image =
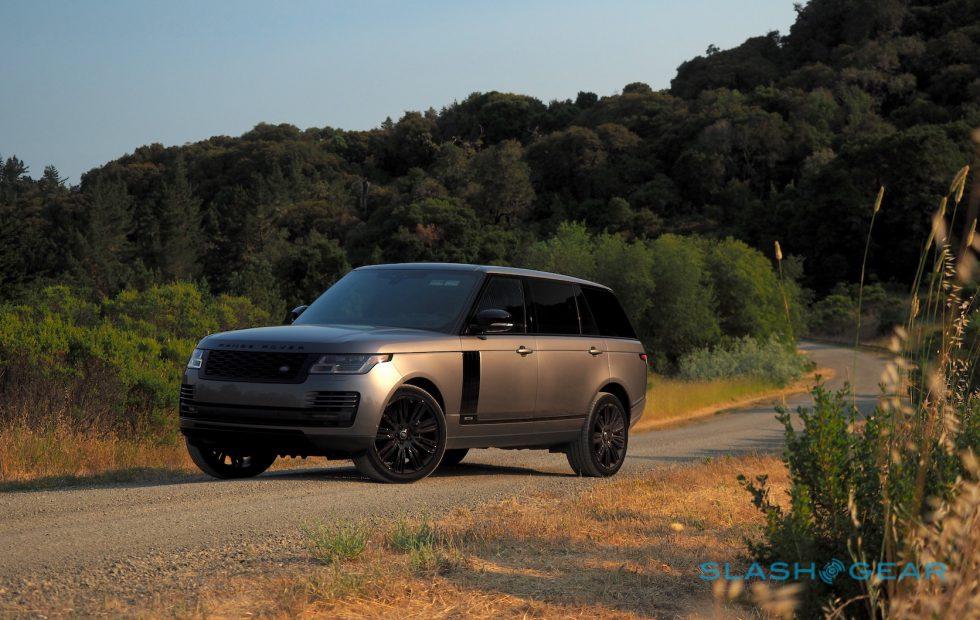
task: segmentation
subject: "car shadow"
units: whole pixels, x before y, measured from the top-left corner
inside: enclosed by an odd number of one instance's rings
[[[542,477],[574,477],[575,474],[544,471],[530,468],[507,465],[498,465],[479,463],[462,463],[457,465],[437,469],[429,478],[446,478],[472,476],[511,475]],[[370,481],[351,466],[341,466],[329,467],[321,468],[285,469],[266,473],[254,479],[267,481],[286,480],[323,480]]]
[[[155,487],[219,482],[201,473],[148,468],[137,468],[107,475],[79,476],[55,476],[26,481],[0,482],[0,493],[57,492]],[[351,466],[338,463],[334,465],[318,466],[312,465],[275,469],[247,481],[270,482],[295,480],[326,481],[372,482]],[[454,466],[441,468],[432,474],[429,478],[444,478],[474,476],[509,475],[552,477],[570,477],[574,474],[544,471],[523,467],[477,463],[463,463]]]

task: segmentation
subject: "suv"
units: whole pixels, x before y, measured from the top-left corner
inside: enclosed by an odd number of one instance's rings
[[[180,427],[192,459],[206,473],[219,478],[247,478],[265,471],[278,456],[317,456],[352,458],[358,470],[373,480],[408,483],[426,477],[441,464],[457,465],[471,448],[533,448],[565,453],[572,468],[582,476],[613,476],[626,457],[629,430],[644,410],[647,375],[646,354],[622,308],[609,288],[580,279],[532,270],[471,265],[415,263],[361,267],[347,274],[307,307],[296,307],[285,325],[212,334],[199,342],[188,363],[180,390]]]

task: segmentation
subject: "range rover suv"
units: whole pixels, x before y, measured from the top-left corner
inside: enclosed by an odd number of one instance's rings
[[[457,465],[471,448],[542,448],[565,454],[573,470],[583,476],[613,476],[626,458],[629,429],[642,415],[646,393],[647,358],[623,309],[609,288],[580,279],[530,270],[472,265],[411,263],[362,267],[349,272],[309,306],[296,307],[285,325],[212,334],[199,342],[188,363],[180,390],[180,426],[192,459],[206,473],[219,478],[244,478],[264,472],[278,456],[321,456],[352,459],[360,473],[382,482],[411,482],[425,477],[441,465]]]

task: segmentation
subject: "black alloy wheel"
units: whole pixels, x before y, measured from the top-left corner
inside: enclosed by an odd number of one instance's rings
[[[257,452],[194,444],[188,441],[186,443],[189,454],[197,466],[205,473],[213,477],[221,479],[234,479],[254,477],[262,473],[272,465],[276,458],[276,454]]]
[[[387,482],[412,482],[428,476],[439,464],[445,451],[446,435],[445,417],[437,401],[427,392],[417,387],[408,385],[398,389],[383,411],[375,440],[365,453],[353,458],[358,470],[372,479]]]
[[[569,463],[576,473],[583,476],[598,477],[612,476],[620,469],[624,462],[627,453],[629,428],[628,421],[623,405],[617,397],[608,393],[600,393],[594,401],[589,414],[578,437],[566,447],[566,453]]]
[[[593,454],[596,461],[602,468],[611,469],[621,462],[626,452],[626,424],[620,408],[607,401],[599,409],[592,425],[592,436]]]

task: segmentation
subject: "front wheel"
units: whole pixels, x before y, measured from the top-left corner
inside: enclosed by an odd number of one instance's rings
[[[426,391],[415,386],[407,385],[397,389],[382,414],[375,440],[365,452],[354,457],[354,464],[361,473],[372,479],[383,482],[405,483],[417,481],[431,474],[439,464],[445,451],[446,439],[446,424],[443,412],[437,401]]]
[[[617,397],[608,393],[600,393],[595,400],[580,435],[568,445],[566,453],[569,463],[574,471],[581,476],[598,477],[606,477],[614,475],[621,467],[626,457],[628,441],[628,429],[627,419],[623,406]]]
[[[189,454],[196,465],[205,473],[213,477],[221,479],[234,479],[254,477],[262,473],[272,465],[276,458],[275,454],[261,452],[245,451],[200,445],[187,441],[186,444]]]

